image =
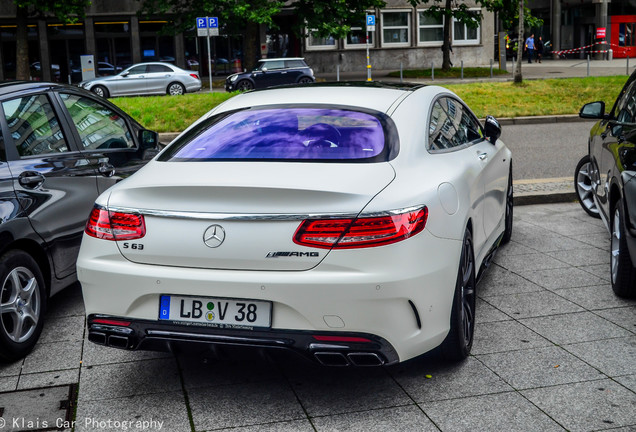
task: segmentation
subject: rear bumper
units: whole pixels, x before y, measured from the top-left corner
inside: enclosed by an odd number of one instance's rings
[[[378,366],[396,363],[400,360],[395,350],[386,340],[378,336],[364,333],[303,331],[299,330],[266,330],[258,331],[234,330],[190,326],[146,320],[132,320],[125,318],[93,314],[88,317],[88,336],[90,341],[100,345],[129,350],[179,351],[180,347],[191,347],[195,345],[212,348],[218,345],[245,346],[261,348],[290,350],[327,366]],[[117,321],[124,322],[129,325],[115,325]],[[331,335],[339,340],[327,340]],[[323,341],[315,338],[322,336]],[[108,325],[102,321],[109,321]]]

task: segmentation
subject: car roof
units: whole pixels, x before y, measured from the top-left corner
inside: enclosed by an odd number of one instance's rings
[[[272,61],[289,60],[304,60],[304,58],[300,57],[287,57],[283,58],[271,58],[259,59],[259,61],[264,62]]]
[[[77,89],[77,87],[71,86],[64,84],[48,82],[36,81],[6,81],[4,82],[0,82],[0,96],[19,91],[36,89],[40,89],[45,90],[49,88],[70,88]]]
[[[331,106],[348,106],[354,108],[368,109],[386,113],[398,101],[421,88],[428,87],[419,84],[401,83],[363,82],[350,82],[320,83],[305,85],[283,86],[268,89],[246,92],[236,96],[223,103],[220,111],[215,112],[227,111],[249,107],[314,105]]]

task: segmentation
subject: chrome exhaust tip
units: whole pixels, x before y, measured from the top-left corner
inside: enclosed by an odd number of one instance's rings
[[[368,366],[380,366],[384,364],[384,360],[378,355],[374,353],[365,353],[349,353],[347,356],[350,362],[355,366],[363,367]]]
[[[128,349],[129,342],[129,338],[127,337],[112,335],[111,334],[108,338],[108,346],[116,348],[124,349]]]
[[[314,356],[318,362],[325,366],[333,366],[340,367],[349,366],[349,362],[344,354],[339,352],[315,352]]]
[[[88,340],[92,342],[101,345],[106,345],[106,341],[107,339],[106,334],[99,332],[89,332]]]

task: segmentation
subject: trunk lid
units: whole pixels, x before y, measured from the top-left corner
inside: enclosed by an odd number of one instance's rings
[[[135,175],[116,186],[109,197],[108,207],[112,210],[137,210],[145,216],[146,235],[138,240],[118,243],[121,253],[129,260],[137,263],[197,268],[243,270],[307,270],[318,264],[329,251],[295,244],[292,237],[305,217],[339,214],[357,215],[373,197],[393,180],[395,172],[389,163],[349,164],[345,163],[243,162],[157,162],[153,161]]]

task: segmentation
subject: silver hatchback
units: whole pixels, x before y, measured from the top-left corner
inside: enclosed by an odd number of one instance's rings
[[[197,72],[184,70],[169,63],[153,62],[136,64],[113,76],[101,77],[81,82],[78,86],[105,98],[118,96],[139,95],[156,95],[160,94],[181,95],[187,92],[195,92],[201,89],[201,81]]]

